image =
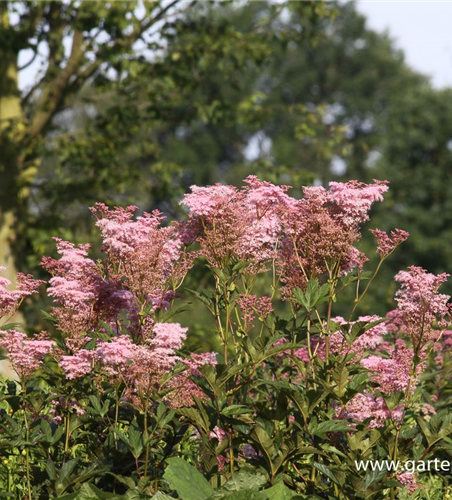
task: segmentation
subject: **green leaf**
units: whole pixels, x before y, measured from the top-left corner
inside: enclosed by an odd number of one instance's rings
[[[134,458],[138,458],[142,454],[144,449],[143,436],[142,432],[134,426],[130,426],[128,433],[128,438],[130,449],[134,457]]]
[[[308,281],[306,288],[306,292],[299,288],[294,289],[293,293],[295,300],[307,310],[309,311],[313,309],[318,305],[329,300],[330,294],[330,286],[327,282],[320,287],[318,278],[314,278]]]
[[[162,493],[160,497],[158,491],[157,495],[151,496],[153,495],[143,493],[136,489],[132,489],[134,490],[128,490],[126,494],[122,497],[125,500],[147,500],[156,499],[164,500],[168,499],[169,500],[173,500],[172,498]]]
[[[258,492],[253,490],[245,489],[244,490],[228,492],[226,491],[219,491],[213,494],[208,500],[267,500],[268,498],[264,492]]]
[[[68,494],[61,496],[55,497],[54,496],[52,500],[79,500],[79,498],[77,495],[80,493],[78,492],[76,493]]]
[[[252,413],[253,411],[252,409],[244,405],[232,405],[223,409],[221,412],[224,416],[228,416],[239,415],[243,414]]]
[[[182,500],[203,500],[209,498],[214,492],[214,490],[200,472],[194,467],[181,458],[175,457],[167,461],[168,465],[163,477],[178,494]]]
[[[49,459],[47,459],[46,467],[46,471],[48,476],[51,481],[55,481],[57,477],[57,471],[55,466],[53,462]]]
[[[315,468],[328,477],[330,480],[339,485],[339,483],[337,479],[329,467],[323,464],[317,463],[319,462],[314,462],[313,464]]]
[[[191,294],[201,302],[213,313],[214,307],[213,301],[211,297],[210,297],[204,292],[199,292],[188,288],[184,288],[184,290]]]
[[[200,411],[194,408],[181,408],[177,410],[178,414],[179,414],[189,419],[197,428],[201,430],[207,435],[210,431],[210,425],[208,420],[206,421]]]
[[[388,473],[387,469],[383,469],[385,470],[375,470],[367,472],[365,476],[365,489],[369,488],[371,485],[379,481],[384,478],[387,474]]]
[[[173,498],[160,491],[159,491],[154,495],[153,494],[152,499],[155,500],[174,500]],[[126,497],[127,499],[127,494]]]
[[[112,493],[104,492],[99,489],[95,486],[91,484],[85,483],[77,493],[70,494],[61,496],[53,499],[54,500],[119,500],[124,497]]]
[[[17,329],[22,325],[19,323],[7,323],[9,324],[2,325],[1,329],[4,331],[7,331],[13,329]]]
[[[346,367],[337,367],[332,373],[332,377],[336,385],[333,389],[333,393],[337,395],[340,399],[344,396],[346,392],[350,373]]]
[[[52,323],[56,323],[56,319],[54,317],[44,310],[41,310],[41,313],[44,319],[45,319],[52,322]]]
[[[325,437],[327,433],[334,432],[354,432],[357,430],[350,426],[350,425],[347,421],[341,420],[333,420],[329,421],[321,422],[318,426],[312,433],[320,437]]]
[[[88,397],[94,409],[89,408],[93,413],[93,409],[95,413],[102,417],[103,417],[107,414],[109,407],[109,402],[107,399],[104,403],[102,407],[99,398],[93,395],[92,395]]]
[[[251,467],[243,467],[230,478],[224,485],[220,490],[233,491],[239,491],[245,489],[257,491],[261,489],[267,482],[267,479],[264,473],[258,470]]]
[[[59,474],[59,481],[61,482],[65,479],[72,473],[78,462],[78,459],[72,459],[65,463],[61,468]]]
[[[275,448],[274,446],[272,437],[261,427],[258,424],[253,430],[250,436],[259,446],[262,449],[273,472],[273,457],[275,452]]]
[[[295,500],[303,498],[294,491],[288,488],[285,484],[281,482],[276,484],[270,488],[263,491],[266,499],[271,500]]]
[[[122,484],[126,485],[130,490],[134,489],[136,486],[135,482],[131,477],[118,475],[110,472],[109,475],[113,476],[116,480]]]
[[[185,306],[186,305],[180,305],[182,306],[172,307],[168,310],[163,312],[160,312],[158,316],[158,321],[164,323],[168,322],[177,315],[187,311],[190,311],[190,308]]]

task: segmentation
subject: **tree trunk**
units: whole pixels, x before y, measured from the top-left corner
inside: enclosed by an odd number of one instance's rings
[[[17,63],[17,53],[3,53],[0,59],[0,265],[7,268],[2,274],[15,285],[16,269],[13,246],[16,239],[15,228],[15,222],[18,205],[19,187],[19,152],[20,136],[24,128],[20,96],[18,88]]]
[[[13,52],[3,52],[0,61],[0,266],[7,268],[1,274],[12,282],[12,287],[16,286],[16,265],[13,247],[16,238],[15,227],[16,210],[18,205],[18,185],[19,171],[18,162],[20,152],[15,141],[23,129],[23,119],[20,95],[18,88],[17,61],[17,54]],[[0,373],[5,376],[13,375],[8,361],[0,361]],[[0,320],[0,326],[5,321],[23,323],[23,316],[17,312],[14,317]],[[8,24],[8,15],[5,9],[1,11],[1,25]]]

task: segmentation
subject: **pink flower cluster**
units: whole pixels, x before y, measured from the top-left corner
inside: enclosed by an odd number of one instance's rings
[[[376,237],[377,241],[377,252],[383,257],[387,256],[398,246],[405,241],[406,241],[409,236],[409,233],[403,230],[395,228],[389,235],[385,232],[379,229],[371,230],[372,234]]]
[[[95,350],[91,351],[82,348],[74,356],[62,356],[60,364],[65,371],[68,378],[73,379],[87,374],[93,368],[92,363],[99,362],[109,374],[115,374],[133,365],[133,370],[138,371],[149,369],[149,372],[157,372],[161,373],[172,368],[179,359],[175,354],[176,350],[181,348],[186,336],[187,328],[182,328],[178,323],[156,323],[153,327],[153,336],[147,343],[140,345],[134,343],[128,335],[120,335],[107,342],[99,342]]]
[[[99,278],[95,263],[89,258],[87,252],[90,244],[76,246],[69,242],[64,241],[58,238],[54,238],[60,259],[55,259],[48,257],[43,257],[41,265],[53,275],[49,282],[50,286],[46,292],[61,306],[52,308],[53,314],[57,320],[59,328],[69,336],[74,338],[81,337],[86,332],[95,327],[97,319],[94,309],[95,302],[98,294],[97,290]]]
[[[382,200],[387,188],[386,182],[377,181],[369,185],[353,181],[346,183],[331,182],[329,190],[319,187],[303,187],[304,199],[297,200],[287,195],[288,186],[276,186],[268,182],[261,181],[253,175],[245,179],[246,186],[239,190],[231,186],[218,185],[201,188],[194,185],[181,203],[189,209],[189,220],[180,228],[184,241],[197,241],[201,247],[201,252],[212,266],[221,268],[226,264],[244,261],[248,263],[247,273],[261,272],[269,262],[277,262],[287,297],[293,288],[304,288],[308,279],[329,272],[347,272],[357,266],[361,266],[367,258],[352,245],[359,237],[359,226],[368,219],[368,213],[373,203]]]
[[[380,427],[384,426],[386,420],[391,419],[398,421],[402,418],[403,413],[402,408],[397,408],[391,412],[388,407],[385,401],[382,397],[376,397],[368,392],[362,394],[358,394],[351,399],[344,408],[337,409],[336,414],[336,418],[343,419],[351,419],[363,422],[364,421],[369,420],[369,427],[372,428]]]
[[[195,186],[191,186],[191,193],[185,195],[181,203],[189,209],[189,220],[180,229],[195,238],[201,246],[201,252],[212,266],[219,267],[239,261],[250,263],[247,269],[248,273],[256,273],[263,269],[268,261],[276,257],[277,243],[282,232],[281,207],[291,203],[292,199],[286,193],[288,186],[276,186],[268,182],[261,181],[255,176],[250,176],[245,179],[246,186],[239,190],[231,186],[216,185],[202,188]]]
[[[81,339],[73,345],[75,350],[83,345],[83,338],[96,330],[103,330],[103,322],[118,333],[126,328],[134,338],[143,341],[149,337],[153,324],[149,316],[143,313],[167,308],[176,295],[171,288],[177,288],[193,261],[193,256],[181,250],[183,245],[175,227],[161,227],[162,215],[157,212],[133,219],[136,207],[110,209],[102,204],[97,204],[93,210],[103,237],[103,248],[107,254],[107,259],[102,263],[97,264],[88,257],[88,245],[77,245],[55,238],[60,259],[45,257],[41,263],[52,275],[47,293],[60,305],[52,310],[59,327],[69,339]]]
[[[83,377],[92,371],[94,355],[93,351],[83,349],[79,349],[75,355],[69,355],[61,356],[59,362],[61,367],[64,371],[68,379],[71,380]]]
[[[31,339],[25,334],[14,329],[5,331],[0,330],[0,346],[5,349],[7,355],[12,367],[22,381],[27,379],[40,368],[45,357],[53,351],[56,345],[53,341],[49,340],[45,331]]]
[[[330,182],[329,186],[330,188],[327,195],[328,201],[337,209],[337,216],[341,221],[344,226],[354,227],[368,220],[369,216],[368,214],[373,203],[383,201],[383,194],[388,190],[387,181],[374,180],[374,184],[367,185],[364,183],[356,181],[350,181],[346,183],[334,182]]]
[[[255,295],[240,294],[237,303],[242,313],[243,321],[243,327],[246,332],[250,331],[257,314],[258,318],[265,318],[273,312],[273,308],[271,298],[266,296],[259,297]]]
[[[192,263],[192,259],[184,253],[182,248],[183,244],[177,233],[176,227],[161,227],[163,216],[159,211],[144,214],[133,220],[134,213],[138,207],[130,206],[125,209],[118,207],[112,210],[103,204],[98,203],[91,209],[97,220],[96,224],[101,231],[103,242],[103,250],[107,253],[110,265],[109,270],[110,275],[124,279],[128,290],[130,290],[140,305],[146,304],[150,296],[157,302],[165,301],[165,295],[171,282],[179,282],[185,275]]]
[[[377,181],[370,185],[352,181],[347,183],[331,182],[329,191],[321,187],[303,187],[304,198],[287,204],[283,211],[285,235],[283,239],[278,261],[282,281],[284,285],[283,291],[286,297],[290,297],[293,289],[298,288],[304,289],[309,279],[326,274],[335,277],[348,272],[357,267],[361,268],[367,258],[352,245],[360,238],[359,228],[368,218],[368,213],[373,203],[383,199],[383,194],[388,189],[386,183]]]
[[[138,405],[142,396],[150,397],[154,392],[162,388],[164,383],[163,379],[174,367],[179,360],[188,366],[188,370],[172,378],[169,382],[165,383],[165,388],[172,390],[167,397],[169,403],[174,406],[193,405],[192,396],[202,397],[203,393],[199,389],[190,379],[190,375],[200,375],[199,367],[206,364],[216,365],[215,353],[192,354],[190,358],[183,360],[176,352],[181,348],[186,337],[187,328],[182,327],[176,323],[154,323],[152,331],[152,337],[146,342],[142,344],[135,344],[128,335],[121,335],[108,342],[99,342],[94,350],[79,349],[73,356],[61,356],[60,365],[68,379],[72,380],[94,373],[106,376],[114,385],[120,382],[125,382],[127,389],[127,398]]]
[[[0,276],[0,318],[8,316],[10,317],[14,315],[23,299],[37,292],[37,288],[44,282],[40,280],[33,279],[32,276],[19,273],[18,272],[16,281],[17,281],[15,290],[11,290],[7,289],[11,286],[11,281],[4,277]],[[0,266],[0,273],[5,271],[6,267]]]
[[[420,488],[418,481],[417,475],[413,473],[406,471],[408,472],[399,472],[397,473],[397,477],[398,481],[404,485],[407,489],[410,495]]]
[[[447,329],[450,319],[451,307],[448,303],[450,296],[438,293],[438,289],[447,279],[449,275],[444,273],[437,276],[427,272],[420,267],[412,266],[407,270],[399,272],[394,278],[401,284],[400,290],[396,293],[397,309],[397,319],[401,332],[409,336],[417,352],[426,344],[434,341],[440,336],[441,330]],[[433,327],[437,322],[437,328]]]
[[[416,372],[412,373],[414,369],[414,352],[412,348],[406,346],[405,342],[401,339],[397,341],[395,346],[389,345],[385,347],[390,357],[383,357],[382,353],[375,355],[371,355],[361,360],[361,364],[371,372],[373,381],[377,383],[379,391],[386,394],[401,391],[414,391],[418,378],[425,367],[423,363],[419,363],[416,367]]]

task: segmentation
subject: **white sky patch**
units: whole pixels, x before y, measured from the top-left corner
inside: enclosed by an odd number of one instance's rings
[[[330,168],[331,173],[335,175],[341,176],[345,174],[347,170],[347,165],[344,159],[341,158],[337,156],[334,156],[331,161]]]
[[[247,161],[252,162],[269,155],[271,151],[272,145],[272,141],[264,132],[260,131],[251,137],[248,143],[243,151],[244,156]]]
[[[357,5],[358,10],[368,18],[368,26],[379,32],[387,30],[396,43],[396,47],[404,51],[407,63],[416,70],[430,76],[435,87],[440,88],[452,86],[452,32],[451,28],[452,12],[452,1],[448,1],[382,0],[358,0]]]

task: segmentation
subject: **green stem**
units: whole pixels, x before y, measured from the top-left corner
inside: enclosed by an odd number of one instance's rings
[[[366,294],[370,286],[376,277],[383,263],[386,259],[392,252],[389,253],[389,254],[383,257],[381,257],[379,262],[375,271],[369,280],[363,292],[360,297],[355,298],[355,301],[354,306],[350,314],[348,321],[349,322],[351,321],[354,314],[359,304]],[[358,295],[358,290],[357,293]]]
[[[115,396],[115,413],[114,428],[114,432],[115,448],[117,449],[118,442],[117,435],[117,429],[119,417],[119,391],[118,387],[116,387]]]
[[[146,443],[145,448],[145,459],[144,476],[147,477],[148,471],[149,458],[150,448],[149,440],[148,427],[148,408],[147,401],[145,406],[144,425],[144,434]]]
[[[65,421],[65,438],[64,455],[65,453],[65,456],[69,449],[70,428],[70,413],[69,404],[68,406]]]
[[[232,430],[231,428],[229,433],[228,431],[229,450],[230,463],[230,467],[231,477],[234,473],[234,454],[233,443],[232,434]]]
[[[23,401],[24,409],[23,407],[24,415],[24,420],[26,431],[26,442],[27,442],[25,450],[26,474],[28,497],[29,500],[32,500],[31,482],[30,475],[30,464],[29,449],[28,445],[30,437],[30,430],[25,404],[25,396]],[[25,385],[22,381],[22,386],[25,391]]]

